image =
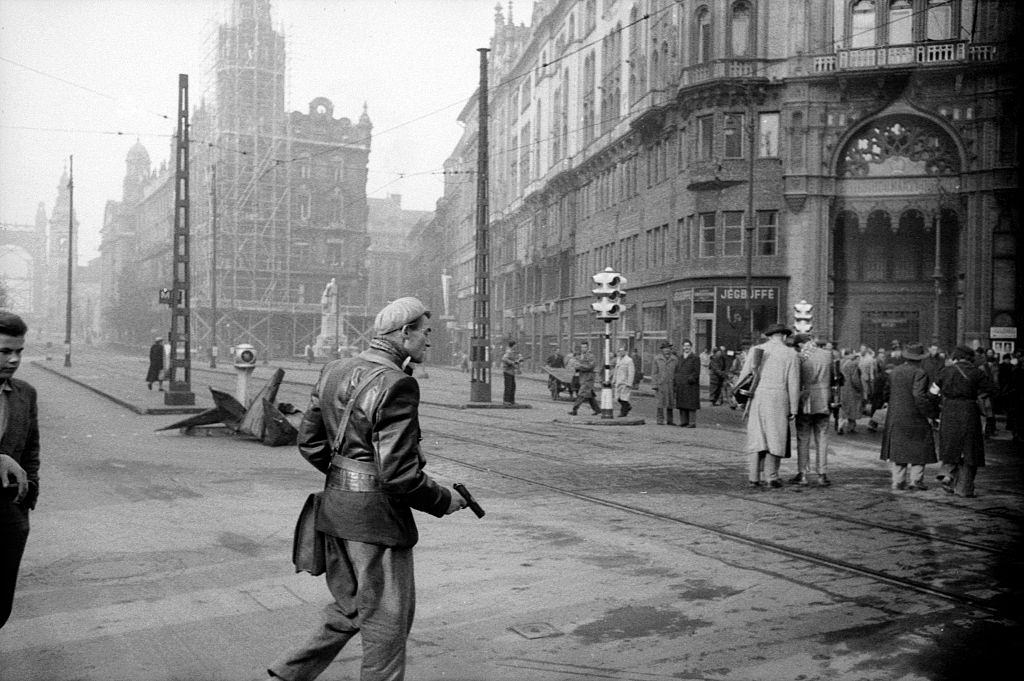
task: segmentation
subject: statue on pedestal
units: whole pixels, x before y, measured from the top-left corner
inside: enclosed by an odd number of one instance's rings
[[[336,279],[332,278],[326,285],[321,297],[321,301],[322,315],[326,316],[337,312],[337,290]]]

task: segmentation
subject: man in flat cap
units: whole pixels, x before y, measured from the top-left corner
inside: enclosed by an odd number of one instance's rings
[[[362,681],[399,681],[404,677],[407,639],[414,613],[413,547],[419,538],[412,514],[414,509],[440,517],[464,508],[467,502],[457,493],[440,485],[424,472],[425,460],[419,446],[420,430],[418,420],[419,388],[410,364],[422,362],[428,344],[430,313],[417,298],[404,297],[387,304],[376,317],[370,348],[355,357],[331,361],[322,370],[299,428],[298,442],[300,454],[327,477],[316,528],[326,534],[326,581],[335,601],[324,608],[324,621],[309,640],[274,663],[268,670],[271,677],[294,681],[312,680],[328,667],[352,635],[362,633]]]

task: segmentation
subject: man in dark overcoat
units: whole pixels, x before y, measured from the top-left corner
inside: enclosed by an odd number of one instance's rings
[[[969,347],[956,347],[951,356],[952,363],[941,371],[935,382],[941,397],[941,414],[939,434],[939,455],[942,465],[938,478],[946,492],[965,497],[975,497],[974,485],[977,469],[985,465],[984,440],[981,415],[977,402],[979,396],[992,394],[994,388],[987,374],[975,366],[972,360],[974,355]]]
[[[936,462],[933,425],[938,413],[936,400],[929,394],[930,381],[921,364],[927,355],[922,345],[915,343],[906,346],[902,353],[902,363],[894,368],[889,377],[888,415],[883,430],[880,459],[891,461],[892,472],[891,485],[894,490],[924,490],[928,488],[924,483],[925,465]]]
[[[39,479],[40,451],[36,391],[30,384],[12,377],[20,364],[27,326],[19,316],[9,312],[0,311],[0,487],[0,599],[0,629],[6,623],[11,613],[16,583],[21,561],[29,533],[29,511],[34,508],[39,492]]]
[[[682,353],[676,365],[673,380],[675,395],[675,402],[680,414],[680,427],[696,428],[696,411],[700,409],[700,372],[701,366],[699,357],[693,351],[693,344],[688,340],[684,340],[681,345]]]

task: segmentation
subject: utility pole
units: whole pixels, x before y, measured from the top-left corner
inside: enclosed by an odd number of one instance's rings
[[[193,405],[196,401],[190,385],[191,353],[190,342],[190,270],[189,240],[190,236],[188,86],[188,74],[179,74],[177,128],[175,148],[176,154],[174,214],[173,225],[173,285],[171,293],[171,327],[169,337],[171,347],[168,377],[169,388],[164,394],[165,405]],[[182,381],[177,378],[177,369],[182,369]]]
[[[489,279],[488,190],[489,175],[488,170],[489,159],[488,140],[488,48],[479,48],[480,58],[480,69],[478,119],[478,152],[476,208],[475,272],[473,306],[473,336],[471,340],[471,374],[470,401],[476,403],[489,403],[491,399],[491,369],[489,319],[490,311]]]
[[[747,116],[749,120],[747,127],[748,131],[748,158],[747,230],[746,297],[745,296],[746,314],[748,322],[748,339],[753,346],[755,339],[755,332],[752,311],[752,279],[753,253],[755,245],[754,186],[754,180],[756,145],[756,129],[754,100],[750,85],[748,83],[746,91],[748,101]]]
[[[217,322],[218,318],[217,301],[217,195],[216,172],[216,162],[211,167],[210,195],[211,199],[211,255],[210,278],[211,306],[211,331],[210,354],[210,368],[216,368],[218,351],[217,342]]]
[[[64,366],[68,368],[72,367],[71,358],[72,299],[72,291],[74,260],[74,213],[73,190],[73,154],[69,158],[69,178],[68,182],[69,198],[68,254],[67,282],[65,349]]]

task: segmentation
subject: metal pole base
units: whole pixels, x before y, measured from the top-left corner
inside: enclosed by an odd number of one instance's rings
[[[195,395],[192,391],[188,390],[188,384],[176,382],[170,384],[168,390],[164,392],[164,404],[177,406],[186,405],[190,406],[195,404]]]

